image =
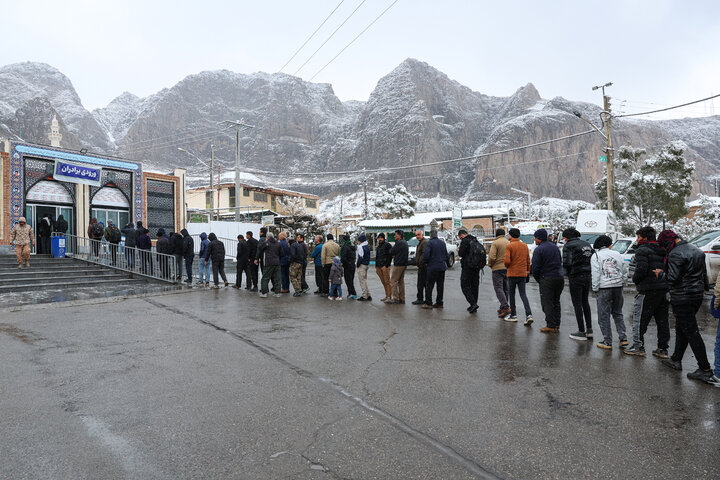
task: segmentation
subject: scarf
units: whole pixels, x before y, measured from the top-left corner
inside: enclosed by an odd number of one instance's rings
[[[664,230],[658,235],[657,242],[661,246],[666,249],[666,255],[664,261],[664,265],[663,269],[666,273],[668,269],[668,259],[669,255],[672,250],[676,245],[676,241],[679,237],[674,231],[670,230]]]

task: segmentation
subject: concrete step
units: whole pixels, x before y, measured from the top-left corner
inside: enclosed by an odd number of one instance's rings
[[[13,282],[21,282],[24,280],[31,280],[43,283],[47,280],[57,281],[61,279],[70,281],[80,279],[93,279],[116,278],[128,278],[127,274],[117,273],[107,270],[99,270],[77,271],[73,271],[60,273],[56,272],[45,272],[37,271],[31,272],[28,270],[16,270],[16,273],[4,273],[0,272],[0,285],[4,285]]]
[[[95,271],[100,269],[97,267],[88,266],[87,264],[74,264],[62,266],[58,266],[38,265],[31,263],[30,267],[27,267],[19,270],[16,265],[4,267],[0,267],[0,274],[19,272],[40,272],[54,274],[64,272]]]
[[[139,284],[148,283],[147,279],[129,279],[128,277],[118,276],[119,277],[96,279],[90,280],[86,278],[78,281],[75,281],[70,284],[67,280],[55,281],[55,279],[42,282],[22,282],[11,285],[0,285],[0,293],[9,292],[31,291],[56,288],[63,288],[67,291],[77,288],[92,286],[110,286],[114,287],[118,285],[127,284]]]

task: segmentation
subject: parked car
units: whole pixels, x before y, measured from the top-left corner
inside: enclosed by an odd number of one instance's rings
[[[439,238],[446,244],[447,253],[446,265],[451,269],[454,264],[457,257],[457,246],[446,242],[445,238]],[[408,259],[409,263],[414,265],[415,261],[415,255],[418,242],[417,238],[413,238],[408,241],[409,250]]]
[[[688,241],[699,248],[705,253],[706,271],[706,289],[713,287],[717,280],[718,274],[720,271],[720,230],[710,230]]]

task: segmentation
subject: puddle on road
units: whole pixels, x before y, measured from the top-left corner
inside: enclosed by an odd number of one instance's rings
[[[27,344],[33,345],[36,341],[43,340],[42,338],[34,334],[34,333],[22,330],[12,325],[2,323],[4,324],[0,324],[0,333],[6,334]]]

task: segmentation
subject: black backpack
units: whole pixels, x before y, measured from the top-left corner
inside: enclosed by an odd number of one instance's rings
[[[103,227],[98,223],[93,224],[91,231],[96,240],[102,238],[104,232]]]
[[[119,243],[121,240],[121,233],[118,228],[114,226],[110,226],[107,230],[110,243]]]
[[[468,266],[473,268],[482,269],[486,266],[487,262],[487,256],[486,251],[483,245],[476,239],[471,239],[469,247]]]

